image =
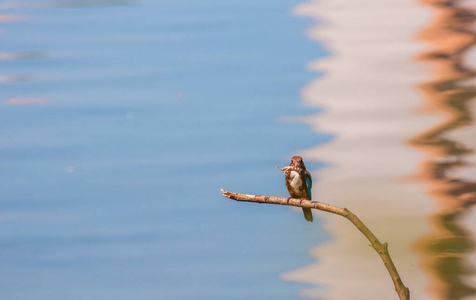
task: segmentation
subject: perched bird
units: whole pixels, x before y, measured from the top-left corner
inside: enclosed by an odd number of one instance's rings
[[[305,199],[311,200],[311,193],[312,181],[311,174],[307,171],[301,156],[294,156],[291,160],[290,167],[286,167],[287,169],[285,173],[286,179],[286,186],[289,193],[292,198]],[[312,222],[313,218],[312,212],[310,208],[302,208],[306,220]]]

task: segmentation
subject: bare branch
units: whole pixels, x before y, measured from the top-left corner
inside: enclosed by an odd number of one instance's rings
[[[399,296],[400,300],[410,300],[410,291],[403,283],[393,262],[388,251],[388,244],[386,243],[382,244],[364,223],[354,214],[346,208],[341,208],[319,202],[304,199],[288,198],[272,196],[253,195],[229,192],[221,189],[223,196],[238,201],[263,203],[294,206],[308,208],[312,208],[343,216],[355,225],[359,231],[363,233],[370,242],[375,251],[379,254],[393,281],[396,291]]]

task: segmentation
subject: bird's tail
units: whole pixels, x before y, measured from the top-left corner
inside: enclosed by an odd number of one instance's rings
[[[312,211],[310,208],[302,208],[304,215],[305,219],[310,222],[313,222],[313,218]]]

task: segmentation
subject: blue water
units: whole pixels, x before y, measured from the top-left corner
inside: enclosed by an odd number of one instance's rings
[[[299,213],[284,207],[238,203],[221,196],[220,188],[238,192],[287,196],[283,176],[274,166],[284,166],[292,155],[302,149],[328,141],[330,136],[316,134],[305,124],[280,122],[279,118],[315,114],[319,109],[302,106],[299,90],[318,74],[306,72],[305,65],[317,57],[327,55],[324,49],[304,37],[309,20],[291,16],[290,11],[297,1],[284,0],[247,3],[240,1],[175,1],[9,1],[0,6],[0,14],[16,16],[14,21],[0,23],[1,39],[0,53],[8,54],[0,62],[1,87],[0,112],[0,287],[2,299],[297,299],[300,285],[280,280],[281,274],[310,262],[307,250],[326,238],[317,221],[309,225]],[[318,169],[322,164],[308,161],[308,169]]]

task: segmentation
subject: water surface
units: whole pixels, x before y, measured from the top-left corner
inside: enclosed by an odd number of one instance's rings
[[[310,148],[302,153],[307,157],[326,161],[330,167],[314,173],[320,180],[313,194],[323,201],[347,207],[359,216],[383,242],[388,242],[391,255],[404,282],[410,288],[412,299],[475,299],[474,252],[474,214],[475,192],[474,153],[476,137],[474,129],[474,76],[475,12],[470,3],[455,1],[427,1],[423,4],[415,1],[310,1],[296,8],[297,14],[318,18],[320,22],[309,31],[310,37],[325,44],[332,52],[330,58],[313,61],[309,68],[324,72],[325,76],[317,79],[303,89],[303,96],[307,102],[324,108],[325,112],[306,119],[318,132],[327,131],[337,135],[331,143]],[[302,295],[318,299],[391,299],[397,297],[387,272],[364,238],[349,224],[333,216],[323,216],[325,229],[332,234],[330,240],[313,248],[310,253],[317,259],[314,264],[286,273],[285,279],[316,284],[315,289],[302,289]]]
[[[219,188],[249,193],[286,195],[282,175],[273,167],[285,164],[296,151],[329,140],[331,135],[314,134],[306,124],[283,122],[279,120],[318,111],[301,105],[299,89],[314,76],[305,70],[306,61],[326,53],[321,47],[307,40],[303,32],[307,21],[290,15],[292,1],[262,1],[254,3],[211,1],[79,1],[6,1],[1,4],[0,30],[1,36],[0,62],[2,89],[0,117],[0,175],[2,183],[0,202],[0,258],[2,299],[285,299],[296,298],[300,285],[280,280],[280,274],[311,261],[306,249],[326,236],[319,226],[308,226],[300,214],[284,207],[249,205],[233,202],[222,197]],[[309,167],[317,169],[321,164],[309,162]]]

